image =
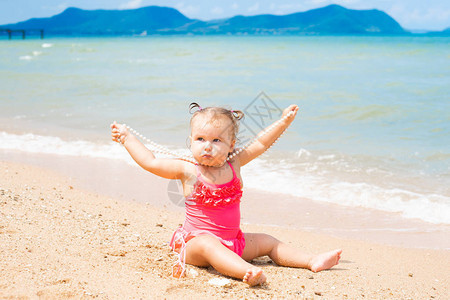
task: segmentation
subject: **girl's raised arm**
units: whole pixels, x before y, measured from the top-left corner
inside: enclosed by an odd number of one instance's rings
[[[269,126],[263,131],[259,133],[256,141],[252,143],[249,147],[243,150],[237,157],[240,161],[240,165],[242,166],[248,163],[266,151],[277,139],[292,122],[297,114],[298,109],[299,109],[297,105],[291,105],[283,111],[282,117],[289,116],[267,133],[263,135],[264,132],[268,130]],[[289,112],[293,112],[294,113],[288,116]]]
[[[132,134],[127,129],[124,125],[114,122],[111,126],[111,130],[112,140],[120,143],[124,145],[126,149],[139,166],[148,171],[158,176],[169,179],[181,179],[184,175],[186,162],[180,160],[156,158],[151,151]]]

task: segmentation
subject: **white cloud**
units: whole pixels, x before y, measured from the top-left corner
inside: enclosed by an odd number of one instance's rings
[[[339,1],[336,2],[340,2],[343,5],[355,4],[361,2],[360,0],[343,0]]]
[[[424,29],[441,30],[445,28],[450,26],[450,9],[444,8],[429,7],[427,8],[414,8],[416,9],[407,8],[402,5],[394,5],[386,12],[391,16],[395,18],[404,28],[411,29]]]
[[[63,11],[69,7],[69,6],[66,2],[64,3],[60,3],[56,5],[50,5],[52,6],[46,5],[44,5],[40,7],[43,11],[53,13],[58,12],[58,13]]]
[[[214,15],[219,15],[223,14],[224,10],[220,7],[217,6],[215,7],[212,9],[211,8],[211,13]]]
[[[135,9],[141,7],[142,3],[142,0],[131,0],[131,1],[124,3],[119,6],[119,9]]]
[[[286,4],[286,3],[281,4],[277,4],[272,2],[271,4],[270,2],[269,8],[270,14],[281,15],[289,14],[294,13],[301,12],[310,9],[310,7],[306,6],[302,3],[290,3]]]
[[[232,4],[231,7],[234,11],[235,10],[239,8],[239,6],[236,2]]]
[[[175,5],[175,7],[176,9],[186,16],[192,18],[192,17],[196,18],[196,15],[200,12],[200,8],[197,6],[189,5],[185,6],[184,2],[180,2]]]
[[[70,6],[66,3],[60,3],[57,7],[58,10],[64,10]]]
[[[260,6],[259,2],[256,2],[256,3],[248,8],[248,11],[251,12],[255,12],[259,10]]]
[[[311,3],[309,4],[316,5],[320,5],[326,3],[324,2],[329,2],[329,0],[311,0],[307,2]]]
[[[417,10],[419,9],[414,10],[412,14],[408,16],[410,20],[418,22],[426,22],[434,20],[435,21],[443,21],[447,20],[447,22],[450,18],[450,10],[431,8],[426,9],[428,10]]]

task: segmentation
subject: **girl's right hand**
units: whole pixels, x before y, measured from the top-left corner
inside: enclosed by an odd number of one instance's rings
[[[116,121],[114,121],[114,123],[110,125],[111,129],[111,132],[112,140],[116,142],[124,144],[126,140],[130,133],[129,132],[125,125],[116,123]]]

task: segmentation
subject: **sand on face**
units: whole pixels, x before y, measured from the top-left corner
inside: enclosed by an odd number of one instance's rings
[[[136,202],[119,200],[80,189],[71,179],[49,170],[16,163],[0,162],[0,297],[9,298],[29,297],[68,298],[75,297],[122,298],[181,297],[198,298],[296,298],[368,298],[375,299],[398,298],[406,299],[445,298],[449,295],[450,251],[444,250],[410,249],[373,244],[365,242],[335,238],[292,229],[243,224],[243,231],[268,233],[307,252],[317,253],[337,248],[343,249],[341,262],[330,270],[316,273],[307,270],[281,267],[277,266],[266,256],[251,262],[262,269],[267,277],[267,284],[253,288],[238,280],[231,279],[231,284],[223,287],[207,284],[210,279],[223,277],[211,268],[200,268],[188,266],[187,277],[180,279],[171,278],[171,268],[175,259],[167,245],[174,229],[183,221],[183,214]]]

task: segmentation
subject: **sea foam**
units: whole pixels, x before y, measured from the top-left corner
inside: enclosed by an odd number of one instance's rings
[[[96,143],[82,140],[66,141],[58,137],[38,135],[29,133],[21,135],[12,134],[4,132],[0,132],[0,149],[9,150],[18,150],[31,153],[53,154],[57,155],[80,156],[115,159],[121,159],[126,160],[126,155],[118,144],[112,142],[108,144]]]
[[[333,203],[346,206],[367,208],[399,213],[406,218],[417,218],[427,222],[439,224],[450,224],[450,198],[444,195],[433,193],[420,193],[403,188],[382,186],[368,180],[350,180],[344,176],[337,176],[331,172],[344,168],[350,173],[361,171],[361,166],[352,166],[337,155],[317,155],[307,150],[303,149],[292,155],[295,159],[301,159],[295,163],[282,159],[270,157],[265,155],[242,168],[242,174],[246,186],[252,188],[275,193],[281,197],[285,194],[317,201]],[[58,137],[37,135],[31,133],[19,135],[4,132],[0,132],[0,149],[58,155],[88,157],[121,160],[132,165],[136,165],[121,145],[113,142],[94,142],[83,140],[75,140],[67,141]],[[385,171],[371,167],[364,171],[368,174],[375,173],[376,178],[385,172],[388,177],[392,175]],[[181,154],[187,154],[187,149],[171,149]],[[328,166],[327,170],[324,166]],[[333,169],[329,169],[331,165]]]
[[[427,191],[414,191],[404,184],[397,184],[402,188],[384,184],[382,180],[377,181],[379,176],[385,176],[387,181],[394,175],[384,170],[371,167],[366,169],[360,166],[349,165],[340,158],[328,156],[318,156],[307,164],[292,163],[281,160],[274,164],[273,159],[258,158],[241,170],[246,186],[264,191],[290,195],[322,202],[327,202],[345,206],[375,209],[383,211],[399,213],[406,218],[416,218],[428,222],[438,224],[450,224],[450,198],[444,194],[440,194]],[[340,170],[345,163],[347,173]],[[362,173],[367,174],[376,173],[371,176],[362,177]],[[309,153],[304,150],[302,155],[314,156]],[[323,160],[329,160],[328,164],[324,167]],[[352,173],[356,176],[347,176]],[[361,180],[355,179],[361,176]]]

